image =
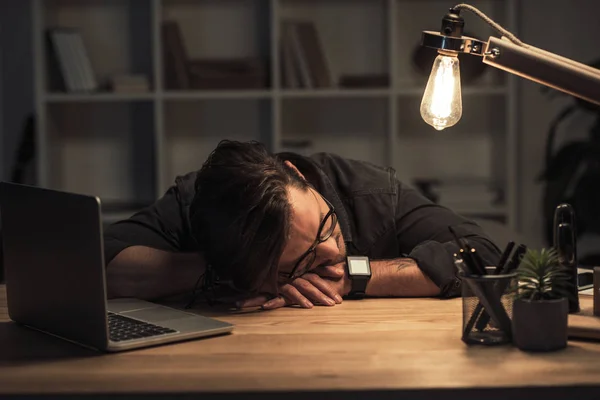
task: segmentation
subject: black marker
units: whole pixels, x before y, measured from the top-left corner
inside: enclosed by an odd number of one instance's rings
[[[509,256],[515,245],[515,241],[509,241],[506,246],[494,271],[494,274],[500,274],[504,268],[504,264],[508,261]]]

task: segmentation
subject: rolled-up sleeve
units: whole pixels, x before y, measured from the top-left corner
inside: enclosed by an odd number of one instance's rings
[[[500,256],[500,251],[497,245],[487,236],[479,225],[447,208],[432,202],[414,189],[397,181],[398,201],[396,212],[396,230],[400,251],[416,261],[422,272],[432,280],[440,289],[440,297],[445,298],[454,297],[460,295],[461,283],[454,263],[453,254],[458,252],[458,248],[448,227],[452,227],[460,237],[467,239],[469,244],[479,253],[486,265],[496,265]]]

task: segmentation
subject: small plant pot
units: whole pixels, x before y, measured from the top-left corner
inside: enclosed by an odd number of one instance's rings
[[[568,319],[569,303],[567,298],[531,301],[522,299],[515,299],[513,306],[513,317],[512,322],[513,342],[519,349],[527,351],[552,351],[562,349],[567,346],[568,330]]]

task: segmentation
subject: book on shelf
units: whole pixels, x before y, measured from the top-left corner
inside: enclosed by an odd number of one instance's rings
[[[282,74],[282,85],[287,88],[327,88],[332,86],[333,82],[330,68],[323,45],[314,22],[306,20],[284,19],[281,24],[280,54]]]
[[[291,89],[296,89],[302,87],[300,65],[295,62],[295,56],[291,32],[291,25],[285,22],[282,22],[281,27],[281,38],[279,47],[281,64],[281,76],[282,78],[281,85],[286,88]]]
[[[164,21],[162,25],[163,52],[164,62],[164,80],[168,89],[190,90],[188,89],[205,90],[232,89],[260,89],[268,86],[266,63],[258,57],[213,59],[207,58],[191,59],[188,54],[180,27],[176,21]]]
[[[92,92],[98,90],[98,83],[93,70],[83,39],[81,32],[75,28],[61,28],[49,28],[46,32],[49,53],[49,80],[53,88],[70,92]]]
[[[168,89],[188,89],[192,86],[188,67],[189,63],[189,58],[180,28],[176,21],[164,21],[161,26],[162,48],[164,63],[164,81]]]

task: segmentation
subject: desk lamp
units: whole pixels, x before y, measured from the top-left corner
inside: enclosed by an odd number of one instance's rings
[[[439,50],[434,62],[431,74],[428,80],[420,108],[421,115],[424,121],[438,130],[453,126],[460,120],[462,113],[462,105],[458,53],[464,53],[482,57],[482,62],[522,77],[580,98],[589,102],[600,105],[600,70],[572,60],[526,44],[475,7],[461,3],[451,8],[443,18],[440,32],[430,31],[423,31],[421,45]],[[470,10],[502,35],[502,38],[491,37],[485,42],[471,37],[463,36],[464,20],[460,15],[461,9]]]

